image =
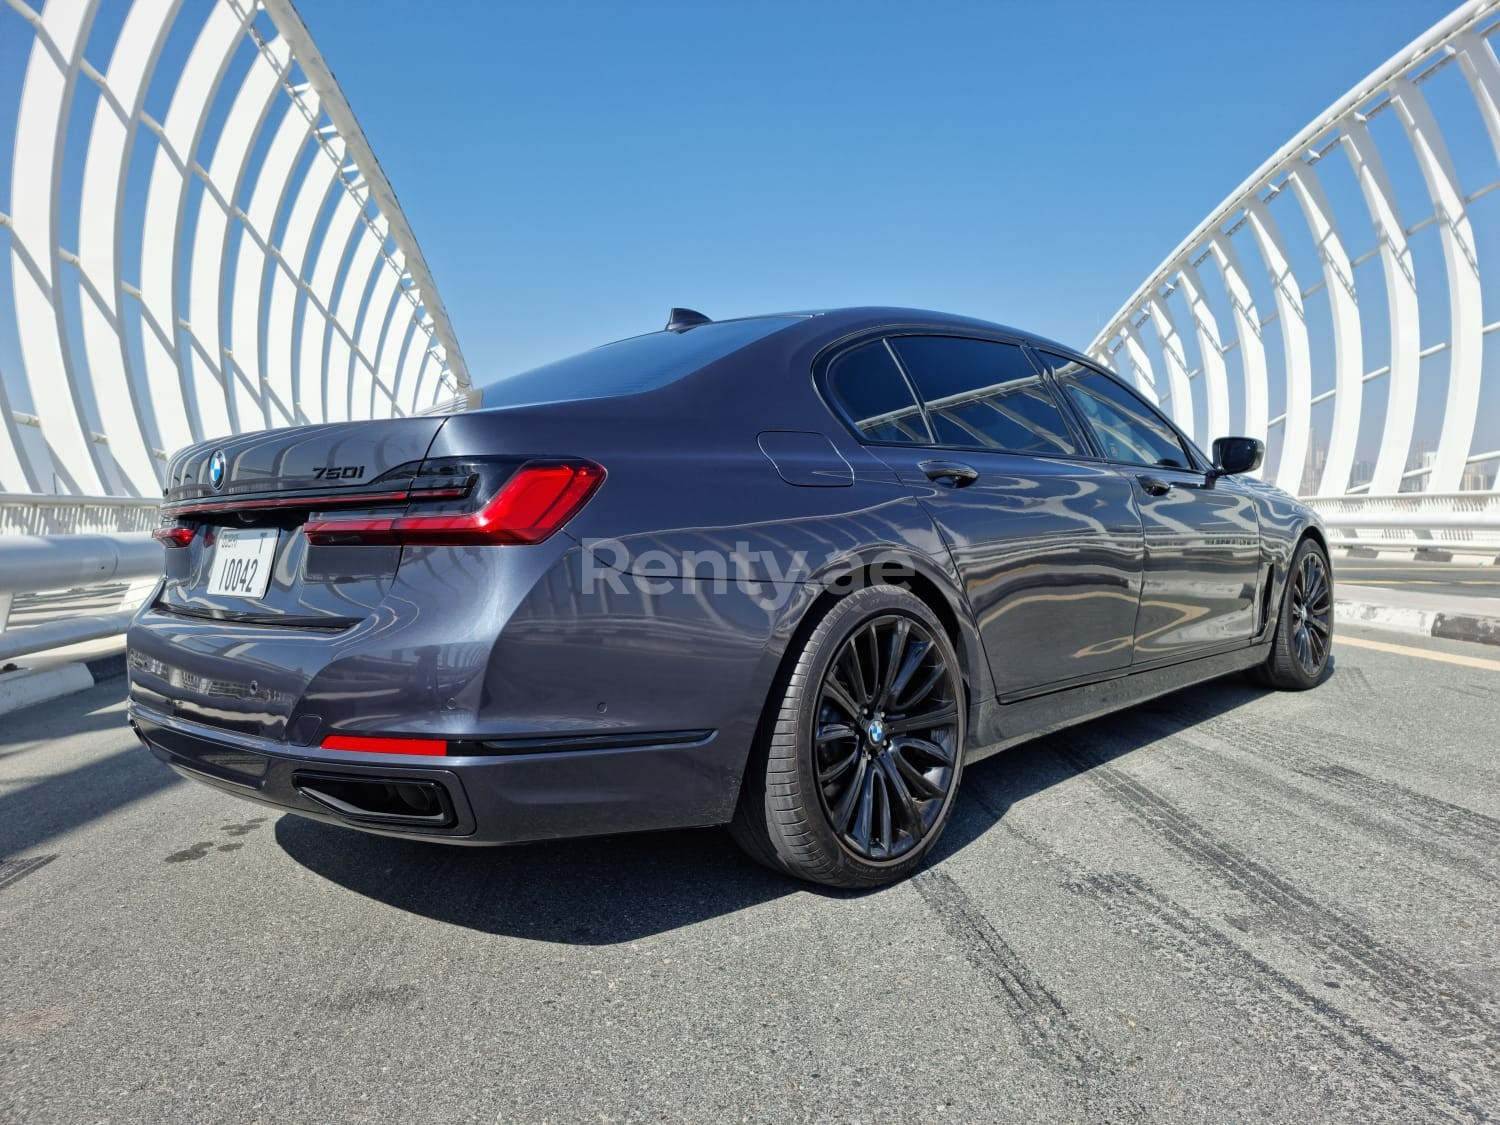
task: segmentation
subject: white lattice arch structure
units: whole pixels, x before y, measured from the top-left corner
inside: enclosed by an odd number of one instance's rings
[[[1493,208],[1500,199],[1479,203],[1500,185],[1500,71],[1491,43],[1500,21],[1495,0],[1467,3],[1367,78],[1271,157],[1179,245],[1113,317],[1088,350],[1126,373],[1201,444],[1229,432],[1231,416],[1238,431],[1269,441],[1266,478],[1304,496],[1447,494],[1499,485],[1488,469],[1500,456],[1500,319],[1486,323],[1475,207]],[[1443,268],[1424,275],[1416,261],[1413,241],[1434,226]],[[1430,449],[1413,437],[1424,408],[1436,420],[1441,393],[1441,423]],[[1465,150],[1455,153],[1444,137],[1465,125]],[[1329,194],[1335,176],[1349,186],[1340,208]],[[1300,257],[1288,247],[1293,234],[1309,247]],[[1410,182],[1400,185],[1392,174],[1398,159]],[[1427,93],[1434,82],[1444,85],[1441,104]],[[1418,191],[1425,197],[1422,214],[1409,212]]]
[[[7,249],[17,362],[0,353],[0,492],[156,497],[165,456],[189,443],[247,429],[420,412],[462,400],[470,381],[450,324],[415,239],[345,99],[289,0],[135,0],[125,9],[97,0],[0,0],[0,37],[31,37],[17,100],[9,195],[0,194],[0,248]],[[67,149],[86,133],[81,173]]]

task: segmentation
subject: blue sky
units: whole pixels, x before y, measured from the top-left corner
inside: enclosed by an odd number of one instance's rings
[[[1176,244],[1285,141],[1450,10],[1450,1],[1003,4],[847,2],[732,4],[298,0],[298,7],[346,93],[426,253],[477,385],[663,323],[670,305],[689,305],[716,317],[854,304],[913,305],[990,318],[1084,347]],[[1420,293],[1421,380],[1408,459],[1414,464],[1435,446],[1446,406],[1451,327],[1440,228],[1397,112],[1369,119],[1407,226]],[[1423,82],[1466,195],[1480,261],[1500,258],[1500,197],[1494,151],[1458,66]],[[1366,372],[1390,362],[1382,263],[1372,255],[1374,233],[1349,161],[1338,154],[1317,166],[1356,266]],[[82,172],[101,100],[92,82],[79,82],[71,106],[61,168],[60,248],[77,247]],[[182,65],[216,0],[182,0],[144,105],[158,120],[167,115]],[[13,410],[48,413],[21,372],[9,267],[0,268],[0,366]],[[1284,355],[1269,276],[1255,255],[1246,279],[1265,328],[1272,417],[1285,410]],[[17,105],[34,36],[21,17],[0,2],[0,105]],[[1487,335],[1473,449],[1493,449],[1500,430],[1500,334]],[[1315,396],[1332,389],[1334,362],[1328,296],[1312,287],[1306,298]],[[209,161],[232,99],[257,54],[245,38],[222,76],[194,159]],[[77,338],[82,292],[69,266],[60,293],[87,428],[103,429]],[[1317,251],[1289,193],[1274,209],[1299,281],[1320,277]],[[1244,424],[1227,298],[1216,270],[1205,270],[1206,296],[1227,338],[1232,428]],[[1386,382],[1376,377],[1362,392],[1357,458],[1373,460],[1384,426]],[[102,0],[84,54],[105,71],[130,0]],[[128,172],[126,212],[142,214],[157,146],[140,128]],[[15,149],[12,113],[0,113],[0,213],[27,158]],[[140,281],[142,246],[128,215],[119,252],[122,278]],[[133,372],[142,372],[142,321],[131,314],[123,322]],[[1334,403],[1313,408],[1313,446],[1327,445]],[[204,188],[190,181],[183,230],[195,229]],[[1500,286],[1484,291],[1484,323],[1500,322]],[[179,315],[197,316],[183,269],[177,293]],[[1193,416],[1205,424],[1204,380],[1193,381]],[[1280,429],[1268,431],[1268,464],[1277,460]],[[1185,360],[1197,366],[1197,340],[1184,334]],[[11,260],[9,235],[0,227],[0,261]],[[263,153],[272,131],[264,127],[251,150]],[[235,201],[247,206],[253,174]],[[259,32],[277,33],[263,12]]]
[[[300,0],[298,6],[361,121],[422,244],[478,383],[617,336],[658,328],[674,303],[719,316],[864,303],[904,304],[981,315],[1084,345],[1176,243],[1270,154],[1336,98],[1451,9],[1447,0],[1348,3],[916,4],[831,2],[742,4],[400,3],[390,0]]]

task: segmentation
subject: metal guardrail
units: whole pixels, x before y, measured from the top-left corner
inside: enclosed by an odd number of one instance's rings
[[[1500,492],[1470,492],[1450,493],[1404,493],[1393,495],[1316,497],[1303,500],[1318,513],[1330,533],[1334,546],[1360,546],[1382,548],[1433,549],[1459,553],[1500,554]]]
[[[33,536],[69,535],[82,533],[112,535],[137,532],[148,532],[157,526],[160,500],[148,498],[0,492],[0,536],[24,535]]]
[[[124,631],[132,615],[157,583],[163,569],[162,548],[149,534],[119,535],[0,536],[0,661],[85,641],[114,636]],[[108,613],[74,616],[22,628],[6,629],[16,595],[126,582],[116,610]]]

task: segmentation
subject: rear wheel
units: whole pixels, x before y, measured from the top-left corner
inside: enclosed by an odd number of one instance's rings
[[[1327,667],[1333,636],[1333,584],[1327,555],[1314,539],[1307,538],[1300,543],[1293,557],[1285,589],[1276,633],[1266,663],[1253,671],[1253,678],[1262,685],[1282,690],[1306,690],[1319,683]]]
[[[731,831],[744,850],[764,864],[810,881],[846,888],[872,887],[900,879],[920,865],[946,824],[961,775],[965,727],[962,683],[956,655],[940,623],[924,603],[901,588],[880,585],[863,589],[833,604],[807,637],[775,687],[761,741],[752,755]]]

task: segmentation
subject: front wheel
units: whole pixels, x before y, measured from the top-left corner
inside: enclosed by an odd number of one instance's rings
[[[1263,686],[1284,690],[1307,690],[1320,682],[1327,667],[1333,638],[1333,584],[1328,556],[1314,539],[1303,539],[1293,556],[1284,590],[1280,615],[1268,658],[1264,664],[1253,670],[1253,678]]]
[[[947,822],[961,775],[966,723],[963,687],[956,654],[939,621],[922,601],[899,587],[880,585],[862,589],[832,604],[794,654],[772,693],[766,724],[750,761],[730,832],[756,860],[800,878],[836,887],[867,888],[899,880],[921,864]]]

